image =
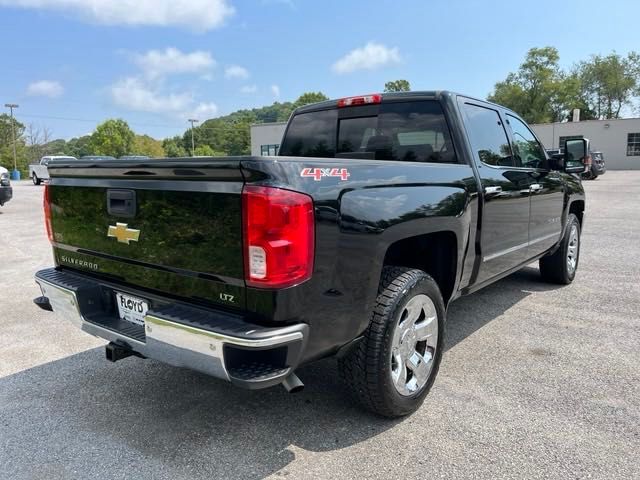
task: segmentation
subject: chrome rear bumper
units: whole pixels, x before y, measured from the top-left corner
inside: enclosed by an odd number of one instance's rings
[[[307,324],[290,325],[278,328],[266,328],[232,318],[225,319],[220,313],[156,298],[151,301],[151,307],[144,319],[145,325],[135,335],[128,329],[118,327],[122,322],[100,306],[109,295],[110,291],[124,291],[120,288],[73,273],[48,268],[37,273],[35,279],[41,288],[44,299],[39,299],[39,304],[47,300],[55,313],[71,322],[85,332],[147,357],[173,365],[197,370],[247,388],[262,388],[281,383],[296,367],[302,354],[308,331]],[[128,291],[146,298],[150,295]],[[190,317],[198,319],[198,323],[191,321]]]

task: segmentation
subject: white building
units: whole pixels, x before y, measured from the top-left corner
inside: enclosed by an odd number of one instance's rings
[[[591,151],[601,151],[604,156],[607,169],[615,170],[632,169],[640,169],[640,118],[612,120],[595,120],[531,125],[533,129],[546,148],[558,148],[567,138],[578,138],[585,137],[591,140]],[[251,125],[251,154],[256,156],[277,155],[287,122],[279,122]]]
[[[531,125],[533,129],[546,148],[559,148],[567,138],[589,138],[591,150],[602,152],[605,160],[606,168],[613,170],[640,169],[640,118],[632,118],[628,119],[596,120]]]
[[[272,123],[267,123],[251,125],[250,136],[251,134],[251,155],[256,156],[273,156],[277,155],[279,148],[287,123],[288,122],[276,122]]]

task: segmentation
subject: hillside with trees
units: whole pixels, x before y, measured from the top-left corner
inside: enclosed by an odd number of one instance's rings
[[[194,143],[198,148],[209,147],[205,154],[218,155],[245,155],[250,153],[250,124],[287,121],[293,110],[300,106],[327,100],[327,96],[320,92],[306,92],[293,102],[276,102],[269,106],[251,109],[239,110],[228,115],[207,120],[193,129]],[[191,149],[191,129],[187,129],[183,135],[163,140],[163,147],[168,157],[188,156]],[[202,154],[203,150],[196,150],[196,155]]]

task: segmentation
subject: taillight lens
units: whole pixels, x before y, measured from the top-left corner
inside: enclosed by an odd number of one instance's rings
[[[305,194],[277,188],[245,185],[242,192],[244,257],[245,261],[245,277],[248,285],[257,287],[274,288],[284,288],[300,283],[311,277],[314,257],[314,218],[312,198]]]
[[[48,183],[44,187],[43,206],[44,208],[45,224],[48,238],[50,242],[53,242],[53,234],[51,214],[50,186]]]

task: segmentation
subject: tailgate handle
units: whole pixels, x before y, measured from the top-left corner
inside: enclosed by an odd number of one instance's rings
[[[107,191],[107,207],[109,215],[120,217],[134,217],[136,213],[136,198],[135,191],[131,190],[119,190],[111,189]]]

